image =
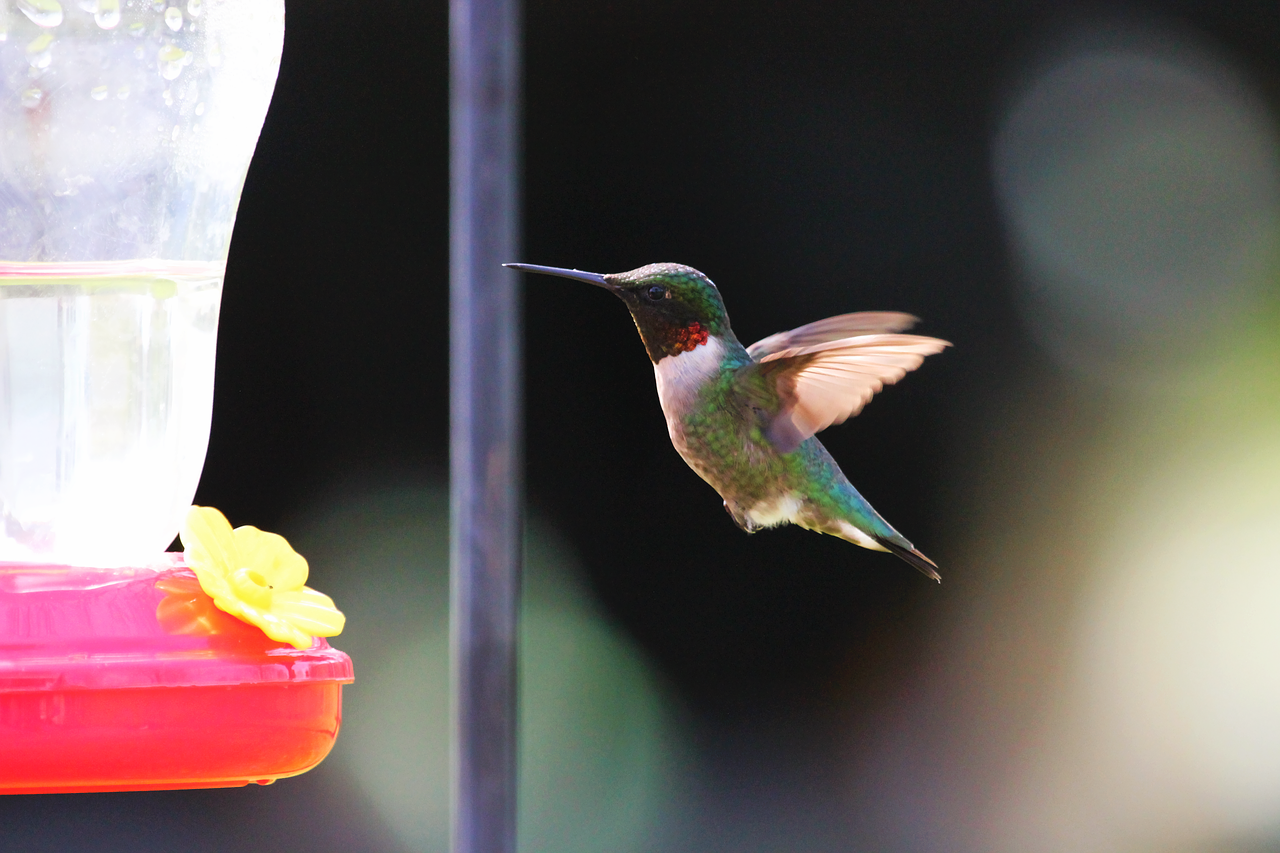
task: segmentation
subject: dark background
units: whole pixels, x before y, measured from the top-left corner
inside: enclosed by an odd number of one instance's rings
[[[526,13],[525,261],[614,273],[659,260],[695,265],[719,284],[743,343],[831,314],[868,309],[905,310],[924,318],[920,329],[956,344],[823,440],[876,508],[944,568],[941,590],[891,559],[792,528],[744,538],[669,446],[648,363],[624,307],[598,292],[553,279],[526,279],[528,500],[566,530],[583,554],[599,596],[698,706],[724,712],[776,701],[805,703],[835,656],[878,660],[906,654],[932,608],[960,578],[948,574],[945,474],[977,430],[990,428],[989,400],[1046,366],[1016,319],[1006,249],[990,182],[990,139],[1011,85],[1036,47],[1085,18],[1155,16],[1223,47],[1276,93],[1280,7],[1272,3],[1175,3],[1106,7],[1061,3],[529,3]],[[445,469],[447,462],[447,19],[444,4],[394,4],[366,19],[327,2],[291,5],[278,87],[246,185],[229,264],[222,314],[214,426],[198,500],[268,528],[320,486],[357,468]]]
[[[531,2],[526,8],[524,252],[517,260],[613,273],[660,260],[692,264],[717,281],[743,343],[831,314],[868,309],[904,310],[924,318],[920,330],[956,344],[822,440],[865,496],[942,568],[941,587],[892,558],[792,528],[744,536],[670,446],[643,350],[623,306],[601,292],[558,279],[526,278],[527,500],[571,538],[600,602],[674,686],[709,754],[734,731],[771,749],[820,752],[839,697],[896,690],[895,674],[916,664],[935,612],[966,585],[953,545],[965,526],[964,492],[953,476],[1002,425],[990,402],[1021,386],[1074,393],[1018,324],[1007,249],[991,186],[991,136],[1010,87],[1039,45],[1083,18],[1144,16],[1193,32],[1231,56],[1280,104],[1280,3],[1169,2],[1144,4],[895,2]],[[328,484],[373,471],[445,476],[447,463],[447,11],[445,3],[381,2],[375,7],[309,0],[290,3],[280,80],[245,187],[225,281],[212,438],[197,501],[269,531]],[[239,792],[8,798],[0,802],[0,846],[7,850],[151,849],[147,825],[191,821],[190,849],[268,849],[282,843],[268,813],[246,806]],[[334,850],[395,849],[372,818],[332,828]],[[311,787],[317,821],[342,792]],[[242,822],[245,835],[217,836],[220,818]],[[725,765],[755,754],[738,740]],[[724,775],[749,781],[750,767]]]

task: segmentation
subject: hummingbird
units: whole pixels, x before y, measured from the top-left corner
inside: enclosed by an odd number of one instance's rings
[[[747,533],[788,523],[845,540],[868,549],[891,552],[934,580],[941,581],[935,564],[887,522],[853,486],[815,434],[856,415],[883,386],[894,383],[950,344],[940,339],[901,333],[918,322],[912,315],[895,312],[861,312],[835,316],[771,335],[745,348],[735,336],[719,290],[706,275],[688,266],[671,263],[650,264],[627,272],[607,274],[521,263],[503,265],[519,271],[557,276],[592,284],[610,291],[627,305],[654,368],[658,395],[674,447],[689,466],[719,493],[732,520]]]

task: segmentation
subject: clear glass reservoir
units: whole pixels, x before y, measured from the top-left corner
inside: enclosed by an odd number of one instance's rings
[[[203,464],[210,428],[221,270],[216,264],[126,264],[0,264],[0,428],[0,506],[3,510],[3,558],[11,560],[53,555],[72,563],[126,562],[144,553],[153,555],[168,546],[194,494]]]
[[[0,0],[0,561],[44,560],[85,565],[111,565],[151,559],[172,541],[200,477],[210,427],[218,308],[225,262],[239,197],[278,71],[283,37],[283,0]]]

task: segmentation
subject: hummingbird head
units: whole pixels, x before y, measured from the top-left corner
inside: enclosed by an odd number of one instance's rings
[[[655,263],[622,273],[604,275],[574,270],[526,264],[504,264],[514,269],[563,277],[590,283],[611,291],[627,305],[651,359],[655,364],[665,357],[690,351],[706,343],[710,336],[721,337],[731,333],[729,319],[718,289],[704,274],[688,266],[671,263]]]

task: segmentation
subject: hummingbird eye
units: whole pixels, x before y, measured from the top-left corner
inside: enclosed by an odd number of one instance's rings
[[[669,296],[667,289],[664,287],[659,285],[655,285],[648,288],[646,294],[649,300],[656,301],[661,300]]]

